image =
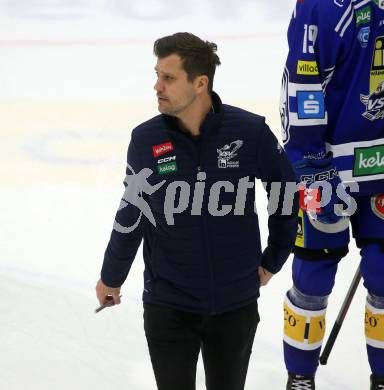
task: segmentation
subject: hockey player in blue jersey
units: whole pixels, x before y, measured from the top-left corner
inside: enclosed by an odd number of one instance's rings
[[[313,195],[321,195],[321,183],[327,182],[334,192],[328,205],[308,211],[304,192],[293,261],[293,287],[287,292],[284,308],[284,354],[288,375],[287,390],[315,389],[315,376],[325,329],[325,316],[328,298],[333,288],[338,262],[348,253],[349,225],[361,253],[360,269],[367,292],[365,319],[365,331],[369,364],[371,368],[371,390],[384,389],[384,0],[297,0],[288,31],[289,52],[283,76],[281,100],[281,113],[285,150],[295,167],[297,178],[307,186],[310,182],[315,189]],[[340,184],[354,192],[356,211],[347,219],[334,207],[337,202],[336,190]]]

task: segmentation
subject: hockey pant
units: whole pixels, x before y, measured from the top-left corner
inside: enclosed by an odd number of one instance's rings
[[[320,352],[325,333],[325,317],[328,299],[333,287],[339,261],[347,252],[349,233],[347,229],[339,233],[329,233],[320,231],[311,224],[305,214],[301,213],[293,263],[292,268],[293,286],[287,293],[284,305],[284,355],[287,371],[307,376],[313,376],[318,366]],[[383,197],[357,198],[358,207],[356,212],[351,218],[353,233],[361,253],[361,272],[367,292],[366,310],[364,318],[368,357],[372,372],[377,375],[384,376],[384,201],[381,209],[378,200],[384,199]],[[316,246],[319,242],[321,246]]]

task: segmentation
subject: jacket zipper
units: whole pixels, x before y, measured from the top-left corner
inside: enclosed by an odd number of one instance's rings
[[[207,218],[206,215],[207,211],[205,207],[203,207],[202,212],[202,228],[203,236],[202,238],[205,249],[205,251],[209,268],[209,275],[210,293],[211,297],[210,302],[210,314],[212,315],[216,314],[216,310],[215,289],[214,268],[212,260],[211,252],[209,244],[207,240],[208,234]],[[204,140],[204,136],[202,134],[200,144],[198,150],[198,164],[197,169],[199,172],[202,171],[204,172],[204,166],[202,158],[205,144]],[[205,203],[203,200],[203,205]]]
[[[208,235],[208,228],[207,224],[206,211],[204,207],[202,209],[202,238],[203,244],[205,251],[206,259],[208,264],[209,280],[210,302],[209,313],[212,315],[216,314],[216,308],[215,291],[214,284],[215,280],[214,275],[214,268],[210,248],[206,238]],[[205,142],[204,141],[204,134],[201,135],[200,145],[196,145],[196,143],[187,135],[183,135],[183,137],[187,138],[187,142],[191,145],[195,156],[196,162],[196,168],[197,172],[204,171],[204,166],[202,157],[204,149]],[[204,200],[203,203],[204,206]]]

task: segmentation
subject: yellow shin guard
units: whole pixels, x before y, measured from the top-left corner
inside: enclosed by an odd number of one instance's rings
[[[384,349],[384,309],[379,309],[374,307],[367,302],[366,306],[365,317],[365,330],[366,340],[367,344],[373,347],[378,348]]]
[[[292,346],[302,350],[313,350],[321,347],[325,332],[325,317],[326,309],[316,311],[301,309],[293,304],[287,296],[284,305],[284,341]]]

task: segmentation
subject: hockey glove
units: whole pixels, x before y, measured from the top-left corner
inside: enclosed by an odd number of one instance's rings
[[[300,207],[307,213],[310,218],[315,219],[322,223],[331,224],[338,222],[343,217],[335,214],[334,205],[342,203],[336,193],[337,186],[341,183],[337,169],[333,163],[332,153],[328,153],[323,159],[306,159],[300,160],[293,164],[297,177],[300,183]]]

